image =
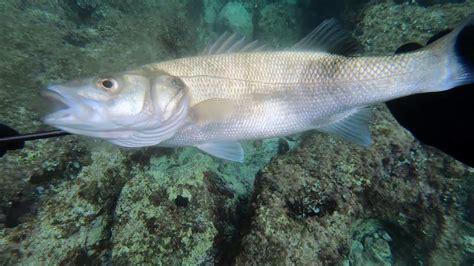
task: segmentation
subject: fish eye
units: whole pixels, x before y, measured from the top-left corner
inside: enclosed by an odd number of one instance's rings
[[[104,78],[106,79],[100,79],[98,82],[98,86],[103,89],[107,91],[112,91],[116,89],[117,87],[117,83],[114,79],[108,78]]]

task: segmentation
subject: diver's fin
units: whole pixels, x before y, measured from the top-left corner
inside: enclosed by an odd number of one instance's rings
[[[218,122],[230,117],[234,111],[237,105],[236,101],[232,99],[216,98],[212,98],[201,102],[191,108],[190,115],[193,121],[198,125],[204,125],[210,122]]]
[[[360,108],[341,114],[336,118],[336,122],[331,123],[322,127],[318,127],[317,130],[324,131],[322,132],[332,133],[344,138],[353,142],[364,146],[368,146],[372,143],[369,126],[368,125],[371,118],[371,108],[367,107],[360,109]]]
[[[205,48],[199,55],[205,55],[224,54],[242,52],[251,52],[260,51],[264,49],[265,45],[261,44],[256,41],[249,42],[244,35],[237,33],[230,34],[226,32],[220,36],[215,42],[208,44]]]
[[[331,19],[325,20],[317,27],[305,37],[291,47],[290,46],[290,50],[308,50],[325,52],[338,54],[345,55],[351,54],[357,51],[358,46],[354,39],[351,37],[350,33],[343,29],[337,21],[337,20],[333,18]]]
[[[207,153],[216,157],[232,161],[240,162],[244,162],[244,151],[240,143],[236,141],[230,141],[226,142],[219,142],[205,143],[195,146],[199,149]]]

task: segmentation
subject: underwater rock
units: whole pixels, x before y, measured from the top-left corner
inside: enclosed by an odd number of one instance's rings
[[[253,202],[253,217],[247,224],[249,232],[242,240],[242,249],[236,258],[237,264],[257,264],[267,262],[276,262],[303,264],[342,264],[350,255],[356,240],[364,249],[364,256],[354,257],[353,265],[366,265],[371,261],[378,264],[405,263],[409,265],[419,261],[425,264],[461,262],[463,254],[462,248],[453,250],[452,246],[457,246],[461,237],[462,222],[457,219],[461,214],[460,206],[462,190],[457,184],[460,179],[474,177],[469,168],[436,150],[421,146],[407,131],[398,126],[385,107],[381,106],[376,109],[376,119],[372,127],[374,143],[370,148],[363,148],[323,134],[306,134],[299,148],[276,158],[257,175]],[[381,227],[353,240],[354,231],[363,231],[364,223],[354,223],[360,219],[377,220]]]
[[[246,164],[222,162],[191,148],[181,149],[177,153],[170,149],[152,148],[134,152],[121,152],[118,148],[107,145],[96,145],[88,161],[71,180],[59,183],[45,191],[38,201],[34,214],[27,220],[12,228],[0,228],[0,260],[9,264],[39,262],[44,264],[75,263],[104,263],[110,261],[114,263],[174,263],[185,262],[193,264],[203,262],[228,260],[228,250],[235,250],[242,218],[247,216],[249,194],[251,190],[255,173],[277,153],[278,139],[253,143],[246,143],[245,148],[249,153]],[[0,219],[7,218],[0,212]]]
[[[67,0],[69,1],[64,1],[63,5],[64,5],[69,8],[70,8],[70,12],[67,13],[76,15],[78,21],[85,20],[89,19],[94,13],[97,9],[99,5],[99,1],[93,0]]]
[[[243,4],[236,2],[228,2],[222,9],[219,14],[218,18],[218,22],[220,26],[229,31],[244,34],[246,37],[251,38],[253,37],[253,30],[254,32],[252,17]]]
[[[301,36],[302,32],[301,32],[303,21],[302,10],[299,9],[297,5],[287,4],[279,2],[275,2],[261,7],[260,9],[258,21],[258,39],[266,43],[268,43],[278,47],[288,47],[295,43],[295,41]]]
[[[434,34],[451,27],[455,26],[472,13],[474,9],[474,1],[469,0],[461,4],[457,4],[435,5],[428,8],[414,4],[404,3],[399,5],[392,3],[385,3],[370,5],[363,11],[363,15],[358,25],[355,36],[361,43],[367,54],[392,54],[399,47],[403,44],[410,42],[425,43]]]
[[[416,4],[421,6],[424,7],[429,7],[435,5],[447,4],[454,3],[461,3],[467,1],[465,0],[413,0],[409,1],[405,0],[395,0],[394,2],[398,4],[408,3],[412,4]]]
[[[349,258],[343,262],[346,264],[356,266],[371,265],[392,265],[393,263],[392,253],[390,243],[392,239],[388,233],[384,229],[383,225],[376,220],[372,220],[363,220],[354,222],[352,227],[353,229],[353,235]]]
[[[276,152],[278,140],[268,140],[260,144],[259,152],[254,151],[259,148],[249,144],[244,146],[251,154],[246,165],[218,160],[190,148],[180,149],[180,152],[171,156],[150,156],[150,165],[147,170],[135,172],[134,178],[127,183],[121,192],[117,205],[112,230],[112,263],[117,264],[176,264],[193,265],[227,260],[231,251],[235,250],[240,231],[241,218],[246,216],[249,195],[255,174]]]
[[[34,216],[27,221],[13,228],[6,228],[0,231],[0,255],[0,262],[8,264],[79,264],[95,262],[105,263],[107,256],[108,241],[110,237],[110,227],[116,200],[121,188],[129,176],[127,157],[116,148],[109,148],[101,146],[91,153],[91,164],[83,167],[76,178],[55,186],[44,195],[38,205]]]
[[[216,0],[205,0],[203,1],[204,9],[203,18],[205,23],[209,25],[213,25],[216,23],[219,13],[219,12],[222,8],[224,6],[225,2]]]
[[[112,261],[116,264],[175,264],[179,263],[188,264],[198,264],[212,261],[215,254],[214,241],[218,234],[218,205],[222,206],[227,199],[233,200],[235,195],[232,190],[226,190],[221,193],[212,191],[211,168],[212,160],[208,157],[202,156],[203,161],[177,162],[170,165],[166,158],[152,158],[150,170],[134,177],[122,190],[116,209],[114,225],[112,231]],[[179,204],[179,202],[186,202],[186,204]]]

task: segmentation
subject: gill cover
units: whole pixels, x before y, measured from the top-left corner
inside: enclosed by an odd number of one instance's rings
[[[162,72],[159,76],[150,78],[149,90],[147,93],[146,102],[142,111],[148,118],[139,122],[128,129],[129,136],[121,138],[107,139],[113,143],[125,147],[140,147],[156,145],[167,139],[171,138],[175,133],[185,122],[188,114],[189,100],[187,94],[187,88],[183,81],[177,77]]]

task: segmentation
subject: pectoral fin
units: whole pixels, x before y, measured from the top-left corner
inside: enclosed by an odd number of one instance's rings
[[[236,141],[231,141],[227,142],[222,142],[206,143],[197,145],[196,147],[201,150],[207,153],[216,157],[232,161],[240,162],[244,162],[244,151],[240,143]]]
[[[367,107],[367,108],[352,110],[348,112],[341,114],[336,117],[334,122],[317,128],[319,130],[327,133],[331,133],[337,135],[346,139],[350,141],[364,146],[369,146],[372,142],[369,126],[369,122],[371,118],[371,109]]]
[[[192,107],[191,112],[191,116],[193,120],[196,124],[201,126],[213,122],[217,122],[222,121],[230,117],[234,111],[237,105],[236,101],[231,99],[216,98],[212,98],[204,101]]]

